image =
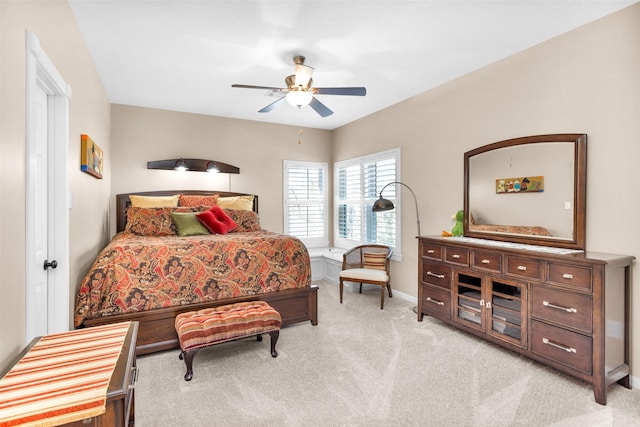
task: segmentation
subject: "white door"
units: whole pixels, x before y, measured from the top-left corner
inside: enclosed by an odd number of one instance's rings
[[[68,330],[70,325],[69,242],[69,209],[68,172],[69,108],[70,88],[64,81],[42,48],[36,36],[27,32],[26,82],[26,246],[25,293],[26,297],[25,344],[34,337]]]
[[[30,152],[29,164],[30,184],[28,191],[28,196],[31,201],[28,215],[27,239],[31,248],[27,256],[27,266],[28,270],[26,288],[27,309],[26,316],[27,342],[30,338],[48,334],[48,275],[49,267],[45,271],[44,262],[49,262],[48,229],[48,130],[49,126],[48,117],[48,95],[41,86],[37,85],[34,98],[33,146]]]

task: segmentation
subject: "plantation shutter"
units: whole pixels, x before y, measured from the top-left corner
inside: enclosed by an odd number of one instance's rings
[[[336,242],[344,246],[350,246],[361,243],[376,243],[388,245],[393,247],[397,247],[398,226],[397,221],[398,209],[377,213],[371,211],[372,205],[378,197],[381,189],[387,184],[397,180],[399,157],[399,150],[393,150],[388,152],[381,153],[336,163],[335,168],[335,176]],[[385,189],[383,197],[390,200],[398,206],[395,185],[391,185]]]
[[[362,192],[361,171],[361,166],[358,164],[357,164],[338,169],[338,173],[339,177],[338,182],[338,235],[342,238],[357,241],[361,241],[362,208],[361,203]]]
[[[285,161],[285,204],[284,208],[285,218],[285,233],[295,236],[304,241],[307,246],[328,246],[327,218],[327,196],[326,192],[327,180],[327,164],[312,162],[295,162]]]
[[[365,183],[366,205],[365,211],[368,217],[366,222],[367,226],[367,242],[387,245],[392,247],[396,247],[396,210],[381,212],[372,212],[371,209],[373,204],[378,197],[380,192],[385,185],[396,180],[396,163],[395,158],[384,158],[386,159],[376,160],[365,165],[365,173],[364,177]],[[396,199],[396,185],[389,185],[384,192],[383,197],[391,201],[397,206],[398,202]]]

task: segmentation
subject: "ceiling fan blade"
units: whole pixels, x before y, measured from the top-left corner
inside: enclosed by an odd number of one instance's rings
[[[272,103],[266,106],[257,112],[264,113],[269,112],[284,102],[285,98],[286,97],[281,97]]]
[[[324,117],[330,116],[329,115],[333,114],[333,111],[332,111],[326,106],[321,102],[314,97],[313,96],[309,105],[321,116]]]
[[[335,88],[313,88],[313,90],[316,94],[323,95],[337,95],[360,96],[366,96],[366,87],[337,87]]]
[[[282,88],[276,87],[258,86],[250,85],[236,84],[232,84],[233,89],[234,88],[242,88],[255,89],[272,90],[276,90],[285,91],[287,90]]]

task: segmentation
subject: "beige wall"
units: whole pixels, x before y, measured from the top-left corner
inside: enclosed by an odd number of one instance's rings
[[[0,5],[1,32],[0,63],[1,88],[0,147],[2,156],[0,162],[0,198],[3,202],[0,212],[0,319],[0,371],[25,346],[25,98],[25,71],[26,31],[34,33],[40,41],[42,47],[66,82],[71,86],[72,95],[69,114],[69,183],[73,204],[70,214],[70,294],[72,298],[79,279],[108,237],[106,218],[110,189],[110,106],[104,90],[67,1],[11,1],[1,0]],[[103,148],[107,160],[104,179],[99,180],[79,171],[80,133],[87,133]],[[71,312],[68,321],[71,327]]]
[[[259,195],[259,214],[263,228],[278,232],[283,232],[283,184],[282,180],[283,160],[318,161],[331,162],[331,135],[329,131],[201,115],[119,105],[112,105],[112,146],[113,162],[112,195],[134,191],[200,189],[245,192]],[[184,172],[153,170],[145,169],[148,161],[169,159],[182,157],[217,160],[240,168],[240,174],[213,174],[198,172]],[[115,231],[115,215],[111,215],[112,231]],[[115,207],[112,196],[112,213]]]
[[[451,215],[463,207],[463,153],[473,148],[512,137],[561,132],[588,133],[587,250],[640,256],[640,230],[631,223],[640,213],[640,200],[635,185],[640,145],[640,3],[622,11],[573,31],[334,131],[334,161],[395,147],[402,149],[402,181],[412,187],[418,197],[423,234],[440,234],[441,229],[452,229]],[[412,237],[415,233],[415,217],[410,194],[403,194],[403,262],[392,267],[394,288],[411,295],[416,295],[417,271],[417,243]],[[632,376],[640,378],[640,271],[636,260],[632,273],[631,305],[632,343]]]
[[[396,147],[402,149],[402,181],[411,186],[418,195],[423,234],[437,234],[454,226],[449,217],[462,206],[462,154],[471,148],[511,137],[555,132],[584,132],[589,135],[587,249],[640,255],[640,231],[626,223],[627,212],[634,219],[639,210],[640,202],[633,187],[635,159],[640,158],[640,82],[640,5],[636,5],[334,131],[305,129],[299,145],[300,128],[294,127],[109,104],[68,5],[61,1],[1,1],[0,6],[1,77],[0,162],[0,361],[0,371],[24,344],[24,204],[25,176],[24,70],[25,30],[33,31],[72,90],[70,118],[70,188],[73,199],[71,214],[71,294],[99,249],[114,230],[113,195],[122,192],[159,189],[205,188],[257,193],[260,197],[260,213],[263,226],[274,231],[282,231],[282,160],[336,161]],[[393,286],[403,293],[416,296],[417,268],[414,215],[411,196],[403,190],[403,261],[393,266]],[[146,161],[180,157],[211,158],[240,167],[240,175],[224,176],[146,170]],[[79,134],[87,133],[105,150],[105,179],[99,180],[79,171]],[[632,376],[640,378],[640,326],[635,327],[632,338]],[[640,317],[640,293],[637,289],[638,268],[633,266],[632,324],[637,325]]]

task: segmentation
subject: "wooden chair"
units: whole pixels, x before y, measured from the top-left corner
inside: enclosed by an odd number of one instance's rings
[[[340,303],[343,303],[343,282],[346,281],[360,283],[359,294],[362,290],[362,284],[364,283],[377,285],[381,287],[381,309],[383,309],[385,288],[386,286],[390,299],[392,296],[392,292],[390,284],[390,259],[394,250],[386,245],[370,244],[356,246],[344,253],[343,258],[342,270],[339,275],[340,289]]]

